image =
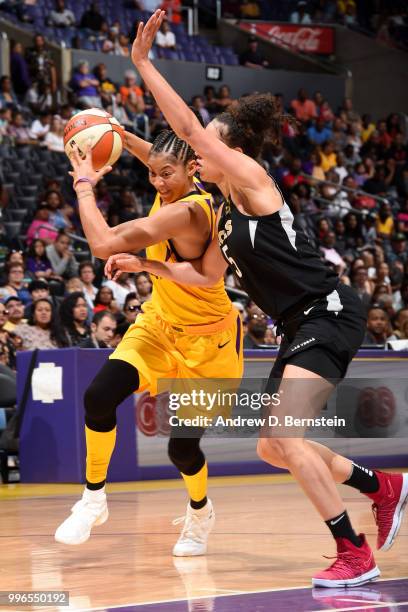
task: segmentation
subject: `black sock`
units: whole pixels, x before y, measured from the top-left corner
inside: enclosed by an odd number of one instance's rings
[[[93,491],[99,490],[103,488],[105,486],[106,480],[104,480],[98,483],[91,483],[88,481],[86,481],[86,488]]]
[[[344,481],[343,485],[344,484],[352,487],[359,490],[363,493],[374,493],[378,491],[379,487],[379,481],[377,476],[374,471],[367,468],[362,467],[357,464],[353,462],[352,472],[348,480]]]
[[[202,500],[198,501],[193,501],[195,500],[190,499],[190,505],[192,508],[197,510],[203,508],[207,503],[207,497],[205,496]]]
[[[325,522],[329,528],[334,538],[345,538],[352,542],[355,546],[360,547],[362,543],[359,536],[354,531],[349,518],[347,511],[345,510],[344,512],[337,516]]]

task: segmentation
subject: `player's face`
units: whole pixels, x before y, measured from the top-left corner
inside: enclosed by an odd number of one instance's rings
[[[200,175],[201,179],[205,181],[217,183],[222,181],[224,175],[220,171],[218,166],[214,163],[207,157],[203,158],[199,156],[197,158],[197,169]],[[222,141],[221,132],[221,124],[216,120],[212,120],[208,125],[205,130],[210,133]]]
[[[164,204],[175,202],[191,191],[192,185],[192,178],[196,170],[196,166],[195,161],[191,161],[185,164],[176,160],[170,155],[161,153],[150,156],[148,161],[149,177],[149,181],[158,192]]]

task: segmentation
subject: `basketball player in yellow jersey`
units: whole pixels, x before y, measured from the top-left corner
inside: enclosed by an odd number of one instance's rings
[[[88,388],[84,397],[87,453],[86,472],[86,486],[81,500],[74,505],[71,515],[58,527],[55,536],[57,541],[67,544],[81,544],[89,538],[92,527],[104,523],[108,517],[105,487],[107,472],[116,437],[116,407],[127,397],[137,391],[149,390],[152,395],[157,394],[157,380],[164,379],[241,378],[243,368],[241,323],[238,311],[234,309],[225,291],[222,277],[212,287],[189,287],[153,276],[154,287],[151,300],[143,304],[142,312]],[[74,186],[78,199],[82,226],[94,256],[105,259],[120,252],[137,252],[146,247],[149,257],[169,262],[200,258],[214,237],[215,217],[211,197],[194,177],[196,167],[194,151],[171,131],[166,130],[158,136],[152,145],[126,132],[126,148],[148,166],[150,181],[157,191],[156,199],[148,217],[135,220],[110,228],[97,208],[92,186],[111,168],[93,171],[90,149],[82,160],[75,149],[72,159]],[[168,451],[170,459],[180,472],[185,482],[190,499],[182,532],[172,552],[176,556],[189,556],[206,554],[208,536],[214,522],[214,510],[207,496],[207,464],[199,443],[205,429],[197,428],[191,438],[191,428],[178,429],[170,435]],[[188,431],[190,437],[179,437]]]

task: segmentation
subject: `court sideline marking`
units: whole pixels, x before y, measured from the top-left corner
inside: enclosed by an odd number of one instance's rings
[[[189,602],[188,598],[184,597],[182,598],[160,600],[154,600],[137,603],[131,603],[115,605],[116,604],[107,604],[100,607],[82,608],[80,612],[96,612],[111,609],[119,609],[129,607],[136,607],[158,604],[182,602]],[[253,590],[249,591],[235,591],[231,593],[227,593],[218,595],[210,595],[196,596],[192,599],[196,600],[207,599],[215,597],[229,597],[237,595],[248,595],[262,593],[267,593],[288,591],[306,589],[313,589],[309,586],[297,586],[291,587]],[[365,610],[367,606],[362,607],[352,607],[321,610],[312,610],[309,612],[345,612],[349,610]],[[385,582],[401,580],[408,580],[407,576],[382,579],[379,581],[372,581],[367,584],[371,586],[379,585]],[[370,601],[370,606],[374,607],[389,607],[391,602],[377,604]],[[408,604],[408,600],[403,602],[392,602],[392,605],[397,606]]]

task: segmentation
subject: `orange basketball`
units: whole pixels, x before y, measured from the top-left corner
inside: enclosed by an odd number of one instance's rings
[[[124,131],[118,121],[108,113],[102,109],[92,108],[78,113],[71,118],[64,129],[64,142],[65,152],[69,158],[74,144],[78,146],[80,154],[85,151],[87,143],[90,143],[92,150],[92,159],[95,170],[98,170],[104,166],[114,164],[120,156],[123,149]]]

